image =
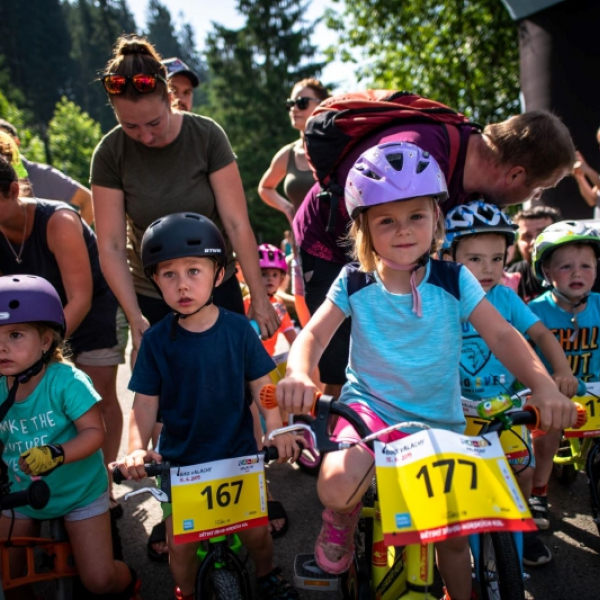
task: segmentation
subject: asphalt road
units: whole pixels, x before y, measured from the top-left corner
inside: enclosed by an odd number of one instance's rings
[[[549,531],[540,534],[555,556],[549,565],[527,570],[530,576],[526,584],[527,600],[600,600],[600,535],[589,514],[587,485],[584,474],[580,474],[576,483],[566,489],[556,482],[551,482],[550,498],[551,526]],[[289,516],[290,529],[285,536],[275,541],[275,561],[282,567],[284,575],[291,580],[293,576],[292,569],[295,554],[311,552],[318,531],[321,506],[316,495],[314,478],[287,464],[277,465],[268,466],[267,475],[273,495],[284,504]],[[160,506],[152,497],[147,495],[134,497],[124,504],[125,516],[119,523],[127,562],[137,570],[142,579],[142,595],[145,600],[171,600],[173,596],[173,583],[168,566],[149,561],[146,556],[146,542],[151,529],[160,517]],[[132,403],[132,394],[126,389],[130,370],[122,366],[119,371],[119,396],[126,418]],[[324,600],[337,597],[334,593],[301,591],[300,597],[306,600]],[[138,484],[126,484],[115,488],[118,498]]]

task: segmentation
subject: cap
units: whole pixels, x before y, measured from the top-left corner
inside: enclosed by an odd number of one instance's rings
[[[174,57],[165,59],[161,62],[165,67],[167,71],[167,78],[169,79],[173,76],[179,74],[187,75],[190,79],[194,88],[199,86],[199,78],[182,60],[177,57]]]

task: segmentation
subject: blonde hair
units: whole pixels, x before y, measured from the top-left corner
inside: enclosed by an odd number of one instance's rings
[[[19,183],[19,196],[33,197],[33,193],[28,179],[19,178],[17,172],[19,167],[23,169],[17,144],[9,134],[0,130],[0,193],[5,196],[9,194],[10,185],[14,182]]]
[[[359,262],[360,270],[364,272],[371,272],[375,271],[381,262],[374,247],[368,225],[368,210],[361,213],[353,222],[350,230],[348,234],[348,239],[352,244],[351,257],[355,260]],[[433,254],[441,248],[445,235],[445,218],[439,207],[436,199],[431,196],[431,202],[434,213],[438,213],[436,227],[430,249],[428,254]]]
[[[68,350],[61,334],[55,329],[44,322],[33,322],[29,323],[38,333],[40,337],[47,333],[50,333],[52,340],[51,348],[54,348],[52,355],[48,358],[47,363],[49,365],[54,363],[63,362],[68,358],[69,351]]]

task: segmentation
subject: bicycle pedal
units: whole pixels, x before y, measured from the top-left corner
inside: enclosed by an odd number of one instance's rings
[[[340,576],[330,574],[323,571],[319,568],[314,559],[314,554],[300,554],[295,556],[294,567],[294,583],[297,588],[318,591],[334,592],[338,590]]]

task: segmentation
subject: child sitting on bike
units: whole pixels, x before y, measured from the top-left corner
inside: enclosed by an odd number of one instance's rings
[[[2,458],[7,467],[12,492],[27,489],[33,478],[43,476],[50,489],[50,500],[44,509],[38,510],[25,506],[13,511],[3,511],[0,521],[0,537],[39,537],[42,520],[62,517],[69,537],[80,578],[85,587],[96,594],[113,594],[111,598],[127,600],[138,598],[139,582],[134,571],[122,562],[114,560],[109,513],[108,478],[101,451],[105,430],[99,406],[100,397],[94,389],[88,376],[63,360],[61,346],[65,332],[65,320],[60,297],[50,283],[42,278],[29,275],[13,275],[0,278],[0,426],[0,440],[3,446]],[[25,568],[23,551],[13,550],[11,554],[11,570],[18,572]]]
[[[600,354],[597,343],[593,342],[600,323],[600,294],[591,291],[597,274],[597,264],[600,253],[600,233],[582,222],[564,221],[549,225],[536,239],[533,251],[533,265],[536,275],[550,289],[530,302],[528,306],[554,334],[566,355],[574,376],[585,382],[600,381]],[[533,479],[532,500],[533,505],[532,512],[538,521],[542,521],[546,530],[549,526],[547,488],[552,469],[553,459],[560,445],[561,431],[547,433],[537,430],[532,433],[536,466]],[[551,373],[554,366],[541,356]]]
[[[532,403],[539,407],[544,428],[556,428],[575,422],[575,410],[571,402],[561,394],[528,344],[495,310],[471,272],[457,264],[429,259],[443,235],[443,218],[437,203],[447,198],[446,182],[438,164],[429,153],[410,143],[390,143],[371,148],[361,155],[348,175],[345,192],[346,205],[353,222],[350,234],[358,262],[344,267],[325,300],[296,341],[290,353],[286,378],[279,383],[277,391],[278,403],[291,413],[309,412],[316,389],[309,375],[335,331],[346,317],[352,316],[352,333],[347,378],[340,399],[358,412],[373,432],[398,422],[416,420],[431,426],[463,433],[465,423],[460,400],[459,363],[461,348],[461,323],[470,321],[496,355],[521,380],[533,390]],[[359,446],[325,455],[318,482],[318,493],[325,507],[323,525],[316,544],[315,557],[321,569],[338,574],[349,568],[354,548],[354,534],[361,507],[360,499],[370,484],[373,472],[373,454],[365,447]],[[467,537],[449,539],[437,544],[438,565],[447,589],[446,599],[467,600],[472,596],[470,556]],[[358,439],[358,434],[341,419],[334,430],[338,439]],[[385,443],[406,435],[395,432],[381,437]]]
[[[251,412],[245,394],[245,387],[248,383],[256,402],[261,388],[270,382],[269,374],[274,365],[247,319],[212,304],[213,290],[222,282],[226,260],[225,243],[218,229],[208,218],[192,213],[175,213],[154,222],[145,232],[142,242],[142,261],[146,275],[152,280],[173,312],[145,332],[129,386],[136,393],[130,419],[128,455],[118,463],[124,475],[139,480],[145,476],[144,462],[168,460],[174,465],[184,466],[258,453]],[[273,566],[273,543],[266,526],[238,532],[255,563],[261,597],[268,599],[296,599],[298,594]],[[171,504],[164,503],[163,509],[170,555],[170,566],[176,585],[176,598],[192,600],[198,564],[196,554],[199,544],[174,544]],[[281,460],[298,454],[298,449],[292,436],[286,435],[276,444]],[[147,449],[159,408],[163,425],[157,452]],[[261,407],[268,432],[282,425],[278,409],[266,410]]]
[[[478,280],[486,294],[486,298],[513,327],[534,342],[540,353],[550,365],[554,380],[561,392],[570,397],[577,393],[578,381],[573,375],[562,349],[552,333],[519,297],[514,291],[500,284],[504,269],[507,249],[515,240],[516,225],[497,206],[481,201],[475,201],[453,208],[446,217],[446,231],[444,258],[463,264]],[[516,390],[516,379],[491,352],[479,334],[470,323],[464,323],[462,331],[462,353],[460,365],[460,375],[462,394],[469,399],[480,400],[502,394],[513,394]],[[524,536],[523,562],[531,567],[546,564],[552,557],[550,550],[544,545],[535,532],[526,532]],[[522,492],[526,499],[530,497],[535,464],[533,455],[509,460],[516,474]]]

